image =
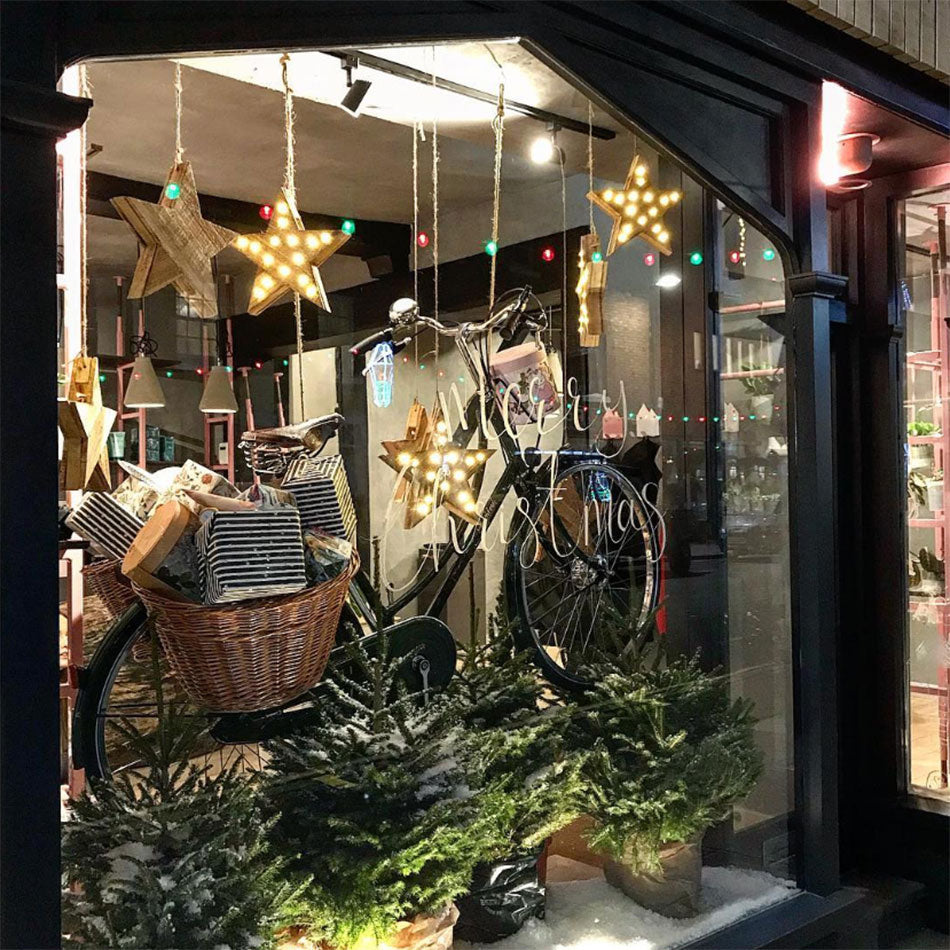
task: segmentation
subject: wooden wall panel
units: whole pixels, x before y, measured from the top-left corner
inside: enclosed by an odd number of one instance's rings
[[[945,0],[787,0],[818,19],[864,40],[916,68],[944,81],[950,80],[950,4]]]

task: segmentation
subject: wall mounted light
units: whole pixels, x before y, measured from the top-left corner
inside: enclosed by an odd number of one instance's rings
[[[552,162],[561,155],[557,142],[557,135],[560,127],[557,123],[553,122],[548,124],[546,133],[535,138],[530,147],[530,158],[536,164],[547,164]]]
[[[371,85],[368,80],[353,80],[353,71],[358,67],[359,63],[355,57],[348,57],[340,64],[346,73],[347,91],[341,103],[341,108],[354,117],[358,117],[363,107],[364,101]]]
[[[668,289],[676,287],[681,283],[681,277],[677,274],[673,272],[662,273],[655,283],[656,286],[664,289]]]

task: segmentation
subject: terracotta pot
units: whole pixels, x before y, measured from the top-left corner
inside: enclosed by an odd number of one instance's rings
[[[628,864],[607,858],[604,864],[604,871],[606,880],[642,906],[665,916],[673,918],[685,918],[699,914],[702,863],[701,837],[691,841],[669,843],[660,849],[660,868],[655,871],[633,871]]]
[[[453,944],[454,926],[459,913],[454,903],[447,906],[441,913],[433,916],[420,915],[409,921],[401,921],[393,932],[383,940],[370,936],[363,936],[351,950],[450,950]]]

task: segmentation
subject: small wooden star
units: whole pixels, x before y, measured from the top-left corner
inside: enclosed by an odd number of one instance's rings
[[[580,347],[598,347],[603,329],[603,299],[606,288],[607,276],[607,263],[600,251],[600,243],[596,232],[581,236],[579,258],[579,278],[575,289],[579,304],[578,327]]]
[[[140,242],[138,261],[129,288],[128,296],[133,299],[147,296],[170,284],[174,285],[179,294],[187,299],[195,313],[204,318],[215,318],[218,312],[217,291],[210,260],[233,240],[235,232],[212,223],[202,218],[191,164],[186,161],[172,165],[158,204],[131,197],[118,197],[111,200],[118,214],[130,225]]]
[[[67,388],[68,399],[58,401],[58,419],[63,438],[61,473],[63,490],[92,490],[105,491],[111,489],[111,478],[107,449],[107,440],[117,415],[116,411],[102,405],[98,373],[98,359],[78,356],[73,363]]]
[[[396,498],[406,502],[404,528],[413,528],[440,505],[452,514],[471,524],[478,524],[476,475],[495,451],[481,448],[468,449],[450,441],[445,423],[436,411],[419,426],[411,438],[382,442],[386,454],[379,457],[409,483],[407,490],[397,485]],[[412,409],[407,430],[412,428]]]
[[[286,190],[282,189],[280,195],[273,205],[273,210],[266,233],[238,236],[233,242],[234,246],[259,266],[252,287],[248,312],[255,315],[280,301],[288,294],[294,292],[329,312],[330,308],[318,267],[345,244],[350,235],[342,230],[305,230],[297,208]]]
[[[664,214],[681,199],[679,190],[659,191],[648,185],[648,169],[637,154],[632,161],[622,189],[608,188],[598,192],[588,192],[588,199],[593,201],[612,218],[613,223],[607,249],[607,256],[613,254],[618,244],[625,244],[637,237],[642,237],[663,254],[668,255],[672,253],[669,233],[662,220]]]

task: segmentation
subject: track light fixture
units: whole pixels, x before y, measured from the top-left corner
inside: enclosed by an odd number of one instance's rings
[[[341,66],[346,73],[347,85],[347,91],[341,103],[341,108],[354,117],[359,116],[366,96],[372,84],[366,80],[353,80],[353,71],[359,66],[358,58],[348,56],[342,61]]]
[[[546,133],[535,138],[530,147],[530,157],[535,164],[547,164],[555,160],[560,152],[557,142],[557,134],[560,128],[558,124],[553,122],[548,124]]]

